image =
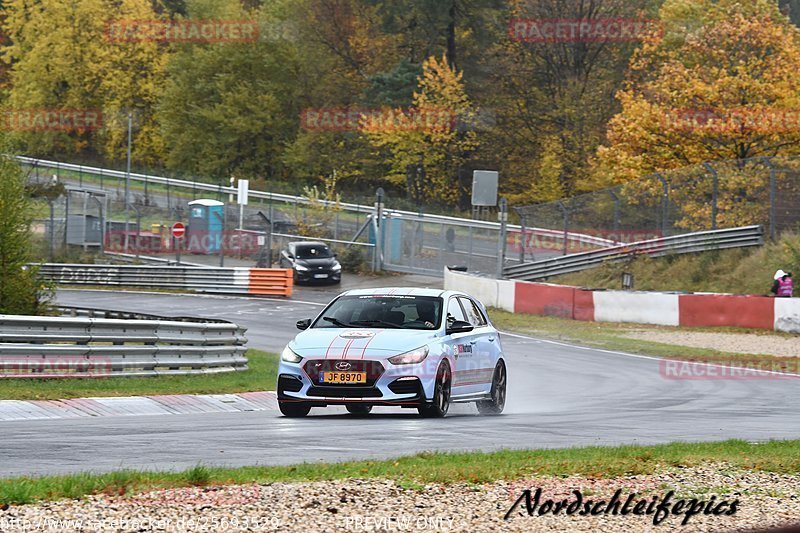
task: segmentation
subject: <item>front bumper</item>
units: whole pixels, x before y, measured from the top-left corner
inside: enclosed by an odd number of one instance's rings
[[[295,277],[298,282],[309,283],[315,282],[316,283],[337,282],[341,281],[341,270],[335,271],[328,269],[321,270],[317,269],[302,271],[295,269]]]
[[[318,362],[331,364],[342,360],[305,359],[296,364],[280,361],[278,375],[278,400],[284,402],[302,402],[317,407],[332,405],[361,404],[409,407],[417,407],[426,401],[432,394],[435,379],[426,379],[422,371],[422,365],[393,365],[386,360],[358,361],[349,361],[355,365],[364,363],[375,366],[354,369],[367,371],[367,383],[363,385],[337,385],[320,383],[313,369],[308,367]]]

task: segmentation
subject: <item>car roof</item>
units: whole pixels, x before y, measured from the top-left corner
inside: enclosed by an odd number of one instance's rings
[[[324,243],[320,241],[295,241],[288,243],[291,245],[296,246],[300,245],[301,246],[323,246],[327,247],[328,246]]]
[[[422,288],[398,287],[385,287],[383,288],[355,289],[347,291],[342,295],[353,296],[362,296],[366,295],[381,296],[418,296],[441,297],[447,294],[461,294],[440,289]]]

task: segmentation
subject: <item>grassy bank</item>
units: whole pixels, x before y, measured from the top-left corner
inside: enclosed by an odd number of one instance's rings
[[[664,466],[693,466],[708,462],[727,462],[738,468],[792,474],[800,473],[800,441],[774,441],[758,444],[741,441],[728,441],[719,443],[677,443],[655,446],[594,447],[548,450],[503,451],[491,453],[427,453],[385,461],[366,461],[326,464],[306,464],[282,467],[211,468],[199,466],[184,472],[156,473],[125,471],[98,475],[86,474],[0,480],[0,504],[19,504],[42,500],[54,500],[102,493],[115,494],[135,493],[159,488],[289,481],[315,481],[350,478],[383,478],[395,480],[403,486],[412,487],[427,483],[485,483],[501,480],[524,479],[541,475],[567,476],[572,474],[600,478],[634,474],[649,474]]]
[[[627,262],[609,264],[582,272],[554,277],[549,282],[593,288],[620,289],[622,272],[634,273],[636,290],[711,292],[719,292],[743,294],[768,294],[776,269],[800,273],[800,235],[786,233],[776,242],[757,248],[749,248],[670,256],[654,259],[643,257]]]
[[[796,336],[763,330],[736,328],[677,328],[643,325],[576,321],[567,319],[510,313],[496,309],[491,309],[490,313],[493,324],[500,330],[577,344],[585,346],[679,360],[724,363],[745,363],[766,370],[798,372],[797,358],[762,354],[742,354],[710,349],[682,346],[633,338],[627,335],[645,330],[666,332],[682,330],[695,332],[736,333],[768,337],[796,338]]]
[[[278,355],[251,349],[247,351],[249,370],[219,374],[206,374],[175,376],[90,378],[78,379],[0,379],[0,399],[25,400],[50,400],[89,397],[108,397],[171,394],[218,394],[255,391],[274,390],[277,377]]]

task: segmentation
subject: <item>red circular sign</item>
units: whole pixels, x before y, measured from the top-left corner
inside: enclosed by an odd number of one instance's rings
[[[180,222],[176,222],[171,229],[172,236],[176,238],[183,238],[185,234],[186,230],[185,225]]]

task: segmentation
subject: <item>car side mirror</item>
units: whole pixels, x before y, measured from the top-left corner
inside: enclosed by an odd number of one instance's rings
[[[310,319],[305,319],[303,320],[297,321],[296,325],[297,329],[302,330],[306,330],[310,327],[312,320]]]
[[[447,326],[446,332],[448,335],[456,333],[466,333],[470,332],[474,330],[474,326],[468,322],[462,321],[455,321]]]
[[[295,259],[294,258],[293,254],[289,253],[286,253],[287,258],[291,259]]]

